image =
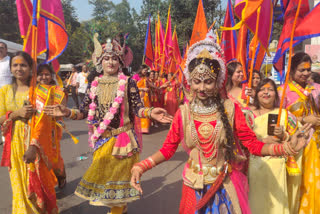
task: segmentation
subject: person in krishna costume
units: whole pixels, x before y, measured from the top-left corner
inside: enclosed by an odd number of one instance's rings
[[[107,206],[111,208],[111,213],[114,214],[126,212],[126,204],[140,198],[140,193],[130,185],[131,172],[130,171],[133,165],[139,161],[139,154],[142,148],[140,132],[136,128],[135,117],[153,119],[163,123],[168,123],[172,121],[172,117],[169,116],[164,109],[158,108],[148,108],[144,107],[141,101],[136,83],[132,78],[126,76],[123,72],[124,68],[131,63],[133,56],[130,48],[126,46],[124,37],[121,34],[114,39],[108,39],[106,43],[102,45],[98,42],[97,33],[94,38],[95,50],[93,56],[93,61],[99,74],[90,85],[87,93],[80,107],[80,111],[67,108],[61,105],[52,105],[45,108],[46,113],[53,116],[63,116],[78,120],[87,118],[89,125],[89,139],[94,146],[93,160],[91,165],[84,175],[76,189],[75,194],[80,197],[89,200],[91,205],[100,206]]]

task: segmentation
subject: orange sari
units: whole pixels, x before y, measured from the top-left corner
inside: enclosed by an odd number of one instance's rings
[[[62,133],[56,125],[56,118],[44,114],[42,110],[45,105],[49,105],[60,104],[64,97],[64,91],[57,86],[43,85],[38,85],[35,92],[36,94],[36,107],[37,111],[35,115],[35,125],[31,132],[31,140],[30,145],[35,145],[38,149],[37,157],[35,163],[29,164],[29,181],[28,192],[29,198],[37,203],[38,208],[42,214],[42,212],[52,214],[58,213],[58,209],[56,199],[55,187],[57,183],[56,177],[53,170],[60,167],[63,162],[60,153],[60,146],[59,141],[61,137]]]
[[[151,122],[149,119],[145,118],[140,118],[141,124],[141,132],[144,133],[149,133],[150,126]],[[141,100],[145,107],[151,107],[150,102],[149,96],[149,92],[141,91],[140,90],[140,94]],[[147,82],[146,77],[142,77],[137,83],[137,87],[140,89],[145,88],[147,88]]]

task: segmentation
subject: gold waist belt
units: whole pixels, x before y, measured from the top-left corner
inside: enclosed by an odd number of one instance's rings
[[[206,184],[210,184],[214,182],[218,176],[221,170],[223,170],[224,166],[219,167],[211,165],[212,164],[202,164],[202,170],[204,178],[204,183]],[[200,170],[200,164],[196,164],[194,160],[190,159],[188,160],[189,168],[189,169],[194,170],[192,171],[196,174],[198,174]]]
[[[121,133],[125,132],[133,128],[133,124],[131,123],[129,123],[125,125],[116,129],[108,130],[105,131],[101,136],[105,138],[107,138],[118,135]]]

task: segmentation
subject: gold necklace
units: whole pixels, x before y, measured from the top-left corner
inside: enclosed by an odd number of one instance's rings
[[[218,144],[217,140],[218,132],[220,131],[222,123],[218,120],[217,119],[217,123],[214,129],[212,127],[213,131],[212,133],[213,133],[208,140],[204,141],[204,142],[200,140],[195,126],[194,121],[193,115],[191,112],[191,130],[192,140],[195,142],[198,149],[200,151],[204,154],[208,154],[213,153],[208,157],[206,157],[207,161],[209,161],[209,162],[214,158],[216,157],[217,153],[217,148]],[[209,152],[204,150],[208,150],[209,148]],[[211,125],[210,123],[210,126],[213,126]],[[199,133],[202,135],[200,132]]]

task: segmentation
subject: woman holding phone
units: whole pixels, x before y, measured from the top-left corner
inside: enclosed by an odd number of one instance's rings
[[[277,213],[281,214],[290,213],[289,211],[291,206],[292,197],[297,195],[297,189],[289,194],[289,190],[292,185],[290,177],[295,176],[296,179],[301,175],[294,158],[280,157],[272,157],[270,156],[260,157],[251,154],[249,162],[249,190],[249,200],[252,213],[259,213],[268,214]],[[277,89],[273,80],[269,79],[265,79],[260,82],[256,88],[253,111],[255,117],[253,130],[258,138],[260,140],[266,143],[281,143],[281,141],[288,141],[297,128],[297,124],[295,116],[290,113],[285,109],[282,110],[281,118],[279,127],[276,126],[279,110],[276,106],[279,100]],[[262,196],[265,200],[260,200]]]

